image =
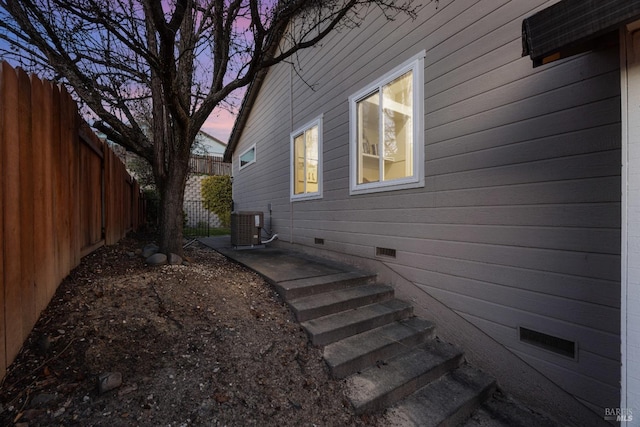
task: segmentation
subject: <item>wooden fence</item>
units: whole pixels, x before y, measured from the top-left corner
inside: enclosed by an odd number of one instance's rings
[[[223,157],[202,155],[192,155],[190,159],[190,169],[192,174],[219,175],[231,175],[231,164],[223,162]]]
[[[80,261],[82,257],[104,244],[114,244],[130,230],[137,228],[144,219],[139,187],[110,148],[93,134],[86,123],[80,118],[76,104],[64,88],[28,75],[20,69],[14,69],[4,62],[0,62],[0,358],[0,379],[4,377],[7,367],[14,359],[42,311],[47,305],[60,283]]]

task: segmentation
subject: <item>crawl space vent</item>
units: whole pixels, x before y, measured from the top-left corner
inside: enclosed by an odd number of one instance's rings
[[[382,256],[387,257],[396,258],[396,251],[395,249],[379,247],[376,247],[376,256]]]
[[[315,244],[320,245],[324,245],[324,239],[320,238],[315,238],[314,241]]]
[[[575,359],[576,355],[576,343],[568,340],[550,335],[523,327],[519,327],[519,332],[521,341],[538,347],[558,354],[567,357]]]

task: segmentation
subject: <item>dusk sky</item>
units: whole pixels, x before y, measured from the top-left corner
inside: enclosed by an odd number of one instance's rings
[[[226,110],[215,110],[209,117],[202,128],[203,131],[217,138],[226,143],[227,143],[235,120],[235,115]]]
[[[227,143],[229,138],[236,118],[237,110],[233,113],[224,108],[217,108],[209,117],[203,125],[202,130],[208,134],[226,143]],[[235,91],[238,93],[233,93],[234,97],[238,99],[237,105],[239,105],[246,89],[242,88]],[[9,58],[4,58],[0,57],[0,60],[6,60],[13,68],[21,66],[14,62]],[[0,40],[0,44],[6,44],[6,42]]]

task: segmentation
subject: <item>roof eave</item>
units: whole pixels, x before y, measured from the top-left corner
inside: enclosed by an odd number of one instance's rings
[[[235,122],[226,148],[223,157],[223,162],[231,163],[233,154],[238,144],[252,108],[254,104],[268,70],[268,68],[264,68],[259,71],[254,79],[248,87]]]
[[[613,31],[628,23],[640,18],[640,1],[618,0],[563,0],[552,5],[523,20],[522,31],[523,56],[529,55],[533,61],[534,67],[585,51],[596,46],[600,37]]]

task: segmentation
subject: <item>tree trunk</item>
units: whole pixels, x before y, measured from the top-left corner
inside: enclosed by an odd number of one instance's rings
[[[184,223],[183,204],[185,187],[188,170],[188,159],[187,164],[183,165],[173,164],[169,169],[162,179],[156,181],[160,195],[160,225],[160,240],[159,244],[161,252],[166,254],[173,253],[183,256],[183,227]],[[183,163],[178,161],[170,163]]]

